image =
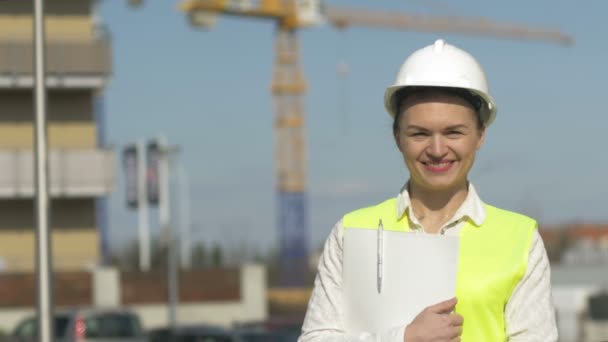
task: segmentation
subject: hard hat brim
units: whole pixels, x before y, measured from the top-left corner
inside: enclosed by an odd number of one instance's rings
[[[387,87],[384,96],[384,105],[389,115],[394,119],[398,110],[398,98],[395,96],[397,92],[410,88],[414,88],[418,89],[423,88],[435,88],[456,89],[460,89],[469,91],[480,97],[483,101],[479,113],[483,124],[486,128],[493,122],[496,116],[497,108],[494,100],[490,95],[476,89],[459,87],[457,86],[452,87],[445,85],[418,85],[412,86],[396,85]]]

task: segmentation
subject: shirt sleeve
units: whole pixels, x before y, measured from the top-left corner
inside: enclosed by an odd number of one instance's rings
[[[540,234],[535,229],[529,254],[527,268],[523,277],[514,290],[505,308],[506,330],[509,342],[526,341],[532,341],[553,342],[558,340],[558,333],[556,323],[554,306],[552,302],[550,268],[548,257]]]
[[[378,333],[349,334],[345,332],[344,323],[344,315],[342,301],[342,267],[343,233],[342,221],[339,221],[334,227],[325,243],[323,252],[319,261],[317,274],[302,329],[302,333],[297,342],[403,342],[405,326],[391,329]]]

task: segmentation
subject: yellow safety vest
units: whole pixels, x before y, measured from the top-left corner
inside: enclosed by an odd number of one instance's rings
[[[535,220],[522,215],[486,205],[486,218],[481,226],[476,226],[469,218],[460,232],[460,246],[456,290],[458,301],[455,311],[464,317],[463,331],[461,337],[462,341],[474,342],[481,341],[507,341],[504,312],[505,307],[514,289],[525,273],[527,266],[529,251],[533,233],[537,226]],[[382,219],[384,230],[410,231],[407,215],[396,217],[396,199],[393,198],[374,206],[357,210],[344,216],[343,221],[343,229],[377,229],[378,221]],[[407,261],[404,261],[404,270],[407,269]]]

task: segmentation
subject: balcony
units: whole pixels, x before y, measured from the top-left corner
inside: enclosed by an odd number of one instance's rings
[[[110,40],[106,39],[99,39],[94,41],[70,42],[48,41],[46,50],[47,86],[54,88],[96,88],[104,86],[112,72]],[[33,58],[34,51],[32,42],[26,41],[0,41],[0,88],[28,88],[33,86]]]
[[[49,188],[51,197],[91,197],[104,196],[112,191],[115,180],[115,159],[113,150],[95,149],[64,149],[60,150],[51,150],[49,154]],[[34,160],[33,149],[16,149],[14,150],[0,150],[0,198],[24,198],[33,196],[35,184],[34,179]]]

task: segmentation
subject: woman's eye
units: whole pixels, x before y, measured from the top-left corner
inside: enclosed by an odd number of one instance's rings
[[[462,135],[463,133],[459,131],[450,131],[446,134],[453,136]]]

